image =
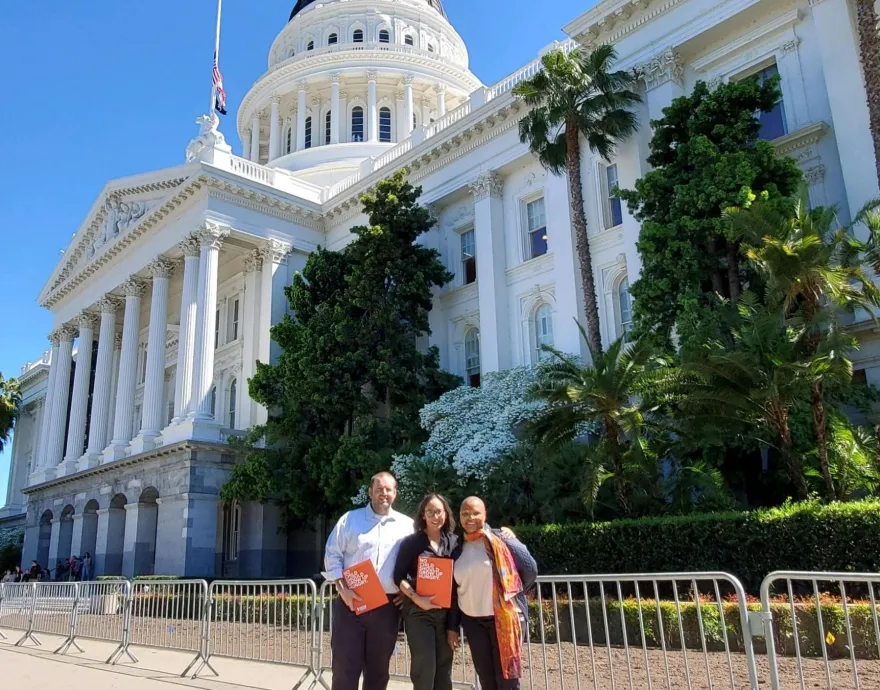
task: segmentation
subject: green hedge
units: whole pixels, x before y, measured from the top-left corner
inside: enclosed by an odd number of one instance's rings
[[[582,523],[565,525],[517,526],[515,531],[536,558],[541,574],[598,574],[688,571],[726,571],[739,577],[748,591],[756,594],[763,578],[774,570],[790,570],[880,572],[880,498],[855,502],[823,505],[813,502],[788,505],[780,508],[749,512],[737,512],[623,520],[607,523]]]

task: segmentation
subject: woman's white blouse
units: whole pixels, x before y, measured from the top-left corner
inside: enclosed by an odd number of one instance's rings
[[[471,617],[494,617],[493,596],[493,566],[483,539],[472,542],[465,542],[462,547],[461,555],[455,563],[454,570],[454,577],[458,586],[458,601],[461,612]]]

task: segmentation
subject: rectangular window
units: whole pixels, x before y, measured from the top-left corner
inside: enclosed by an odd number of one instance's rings
[[[544,255],[548,250],[546,221],[544,197],[539,198],[526,204],[528,239],[528,258],[531,259]]]
[[[462,274],[463,278],[463,284],[467,285],[475,282],[477,278],[476,273],[476,259],[475,236],[474,229],[460,233]]]
[[[604,200],[604,219],[605,229],[609,229],[622,224],[622,208],[621,199],[617,198],[613,195],[613,191],[619,185],[618,176],[618,169],[616,164],[604,166],[602,183]]]
[[[773,140],[786,134],[786,129],[784,105],[783,98],[781,98],[770,112],[763,113],[759,113],[758,118],[761,125],[760,138],[766,140]],[[763,84],[770,79],[778,75],[778,69],[775,63],[758,72],[757,76],[759,83]]]
[[[229,307],[227,342],[233,342],[239,339],[239,299],[230,300]]]
[[[217,309],[215,315],[214,343],[215,350],[219,347],[220,341],[220,311],[221,310]]]

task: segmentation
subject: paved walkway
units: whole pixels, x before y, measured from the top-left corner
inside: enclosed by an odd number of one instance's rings
[[[207,668],[197,679],[179,677],[195,655],[158,649],[131,647],[139,662],[135,664],[125,656],[115,667],[104,664],[117,645],[91,640],[77,640],[84,652],[80,653],[74,647],[64,656],[52,654],[64,640],[60,637],[37,634],[42,646],[13,647],[21,632],[2,629],[8,639],[0,641],[0,686],[7,688],[63,687],[96,690],[163,690],[156,685],[183,686],[205,690],[233,690],[251,688],[266,690],[290,690],[302,677],[303,669],[290,666],[252,662],[214,657],[210,662],[220,675],[216,679]],[[411,690],[411,684],[392,681],[388,690]],[[308,690],[311,678],[299,690]]]

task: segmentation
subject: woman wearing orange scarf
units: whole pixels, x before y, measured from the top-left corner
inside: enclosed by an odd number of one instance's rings
[[[525,594],[537,578],[537,566],[523,543],[490,529],[486,524],[486,509],[482,500],[472,496],[463,502],[460,511],[460,521],[465,533],[464,539],[451,554],[455,562],[454,570],[453,605],[449,613],[447,626],[450,645],[455,649],[459,644],[459,628],[463,629],[469,645],[482,690],[518,690],[522,669],[522,642],[527,619],[527,605]]]

